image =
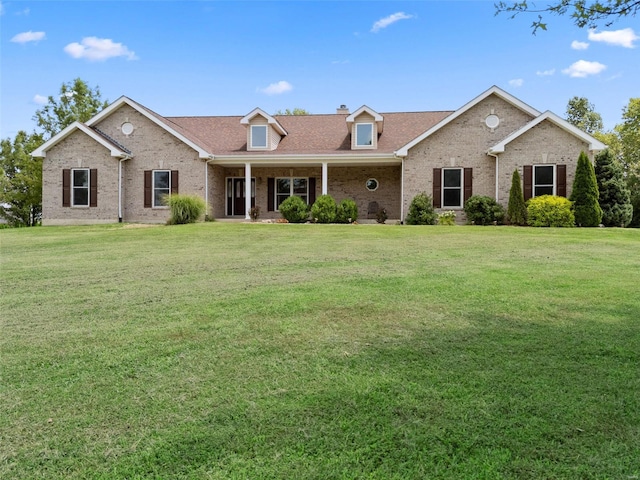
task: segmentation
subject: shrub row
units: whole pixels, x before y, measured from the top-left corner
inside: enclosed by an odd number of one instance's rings
[[[308,221],[310,213],[313,221],[317,223],[352,223],[356,221],[358,217],[358,210],[357,205],[354,200],[348,199],[344,199],[338,205],[330,195],[320,195],[310,208],[300,197],[294,196],[289,197],[280,204],[279,210],[282,216],[290,223],[303,223]]]

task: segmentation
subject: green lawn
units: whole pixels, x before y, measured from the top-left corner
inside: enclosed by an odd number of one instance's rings
[[[450,227],[281,225],[208,223],[199,225],[138,227],[125,225],[1,230],[0,441],[0,478],[26,478],[403,479],[636,479],[640,477],[640,230],[600,229],[538,229],[499,227]]]

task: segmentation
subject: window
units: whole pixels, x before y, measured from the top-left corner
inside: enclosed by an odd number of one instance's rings
[[[275,182],[276,208],[278,210],[281,203],[289,197],[295,195],[300,197],[304,202],[308,204],[309,186],[308,178],[276,178]]]
[[[72,172],[72,206],[78,206],[89,207],[90,178],[90,174],[89,169],[74,169]]]
[[[356,129],[356,146],[358,147],[373,146],[373,124],[369,123],[360,123],[355,125]]]
[[[163,207],[167,205],[166,198],[171,192],[171,172],[167,170],[163,171],[158,170],[153,172],[153,207]]]
[[[267,148],[267,125],[251,125],[251,148]]]
[[[377,189],[379,185],[379,184],[376,178],[371,178],[367,180],[366,185],[367,190],[372,191],[378,190]]]
[[[455,169],[442,169],[443,180],[442,185],[443,185],[442,196],[442,207],[461,208],[462,206],[462,189],[463,181],[462,169],[457,168]]]
[[[554,180],[554,165],[533,165],[533,197],[544,195],[555,195],[554,188],[555,183]]]

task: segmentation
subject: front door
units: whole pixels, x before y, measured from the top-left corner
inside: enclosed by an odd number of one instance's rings
[[[245,178],[234,177],[232,178],[227,178],[227,199],[226,212],[227,216],[246,216],[245,207]],[[252,177],[251,200],[251,206],[255,207],[255,179]]]

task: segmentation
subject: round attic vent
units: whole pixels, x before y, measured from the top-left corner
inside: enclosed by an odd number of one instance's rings
[[[124,135],[129,135],[133,133],[134,129],[133,125],[129,122],[126,122],[121,125],[121,130]]]
[[[500,120],[498,116],[494,114],[490,114],[492,115],[487,116],[485,120],[485,123],[488,128],[493,129],[497,128],[499,126]]]

